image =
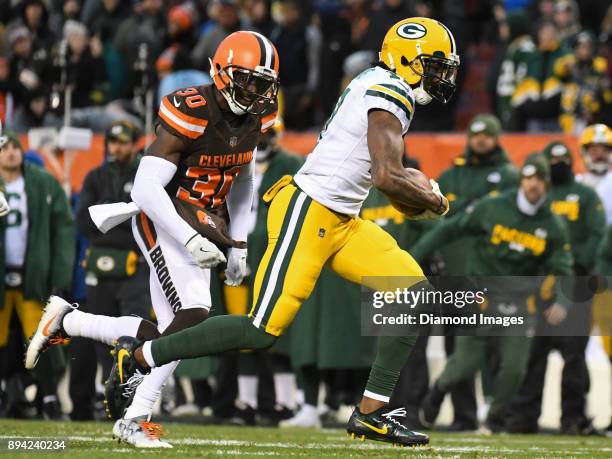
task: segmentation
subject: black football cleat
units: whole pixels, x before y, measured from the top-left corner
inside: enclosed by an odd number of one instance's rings
[[[400,408],[390,411],[386,406],[368,414],[362,414],[356,406],[347,424],[347,431],[351,438],[365,441],[367,439],[386,442],[402,447],[407,446],[423,446],[429,444],[429,437],[423,433],[412,431],[400,422],[397,418],[406,417],[407,412],[405,408]]]
[[[114,348],[110,351],[113,357],[114,363],[109,376],[105,384],[105,399],[106,411],[109,418],[117,420],[122,418],[127,408],[132,402],[136,389],[150,369],[146,369],[140,366],[136,361],[134,357],[134,351],[142,344],[141,341],[133,337],[123,336],[114,342]]]

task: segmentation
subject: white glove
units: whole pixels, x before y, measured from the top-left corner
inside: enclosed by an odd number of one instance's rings
[[[442,214],[438,214],[433,211],[428,209],[416,215],[412,216],[406,217],[407,219],[415,221],[420,220],[431,220],[438,219],[443,216],[448,212],[450,207],[448,206]],[[444,198],[444,196],[441,192],[438,183],[434,180],[430,178],[430,183],[432,187],[432,191],[437,195]]]
[[[232,286],[236,286],[240,285],[245,277],[250,273],[246,262],[247,256],[247,249],[233,248],[233,247],[229,249],[227,267],[225,271],[226,279],[225,284]]]
[[[226,261],[226,259],[222,252],[217,247],[217,246],[199,234],[197,234],[189,240],[185,246],[194,258],[198,266],[203,269],[211,268],[221,263]]]
[[[0,192],[0,217],[7,215],[10,210],[10,208],[6,199],[4,193]]]

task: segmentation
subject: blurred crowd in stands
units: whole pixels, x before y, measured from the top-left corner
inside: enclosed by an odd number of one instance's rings
[[[451,203],[451,218],[460,218],[476,201],[490,194],[517,192],[524,179],[537,174],[549,199],[539,202],[566,219],[574,248],[572,273],[612,275],[612,175],[610,168],[612,91],[610,87],[612,42],[612,7],[607,0],[467,0],[463,1],[359,0],[213,0],[173,1],[151,0],[0,0],[0,122],[20,135],[34,128],[72,125],[105,132],[106,161],[86,179],[81,196],[72,196],[72,211],[56,183],[25,154],[18,135],[9,133],[0,149],[0,188],[13,208],[6,225],[41,249],[23,249],[20,261],[0,259],[0,265],[20,264],[4,287],[7,293],[0,314],[0,416],[66,418],[59,404],[57,384],[70,359],[69,389],[73,420],[104,418],[98,364],[106,374],[111,363],[105,347],[96,348],[90,340],[76,339],[37,367],[36,373],[25,372],[20,357],[24,339],[33,332],[31,310],[42,307],[40,300],[52,292],[79,302],[84,310],[112,315],[130,314],[143,307],[147,315],[147,266],[135,253],[138,276],[113,273],[111,285],[92,261],[100,248],[118,258],[136,251],[129,226],[101,237],[87,215],[87,205],[128,199],[140,155],[137,141],[158,102],[148,103],[147,93],[157,102],[165,94],[182,87],[209,82],[209,59],[224,36],[241,29],[257,30],[272,39],[279,52],[285,128],[292,130],[318,129],[330,114],[342,88],[355,76],[374,63],[386,29],[402,18],[416,15],[440,18],[454,33],[461,57],[459,90],[450,104],[420,107],[410,130],[431,131],[467,130],[467,146],[438,180]],[[286,418],[293,427],[316,427],[359,397],[371,362],[372,338],[359,336],[359,289],[327,272],[288,337],[271,355],[239,353],[184,362],[164,394],[160,410],[166,414],[214,415],[218,421],[240,424],[274,425]],[[502,431],[537,432],[548,350],[560,349],[570,371],[564,374],[562,431],[571,434],[595,435],[585,401],[590,386],[585,356],[590,324],[583,336],[542,342],[523,355],[524,367],[513,373],[506,409],[522,419],[487,426]],[[580,178],[567,145],[550,144],[536,161],[518,171],[498,141],[503,131],[578,134],[586,171]],[[410,250],[436,225],[408,223],[380,193],[373,191],[361,214],[392,232],[402,247]],[[418,407],[439,386],[429,384],[424,341],[415,352],[392,402],[409,408],[411,425],[419,426]],[[258,186],[275,183],[275,174],[296,172],[303,160],[279,149],[280,125],[258,146]],[[465,386],[450,389],[455,409],[454,430],[473,430],[478,427],[473,374]],[[219,276],[223,269],[212,272],[215,313],[245,313],[249,292],[228,291]],[[460,274],[472,252],[458,245],[440,260],[420,260],[430,273]],[[255,201],[252,234],[265,239],[265,217]],[[116,287],[114,275],[139,283],[135,293]],[[18,217],[20,209],[45,225],[29,225]],[[25,387],[38,385],[36,403],[26,396]],[[547,315],[537,319],[551,323],[568,314],[555,308],[555,320]],[[490,377],[486,403],[496,397]],[[327,387],[325,400],[319,400],[319,385]],[[40,201],[40,188],[47,192],[47,207]],[[449,339],[445,350],[452,355],[455,340]],[[609,336],[602,341],[612,357]]]
[[[551,131],[579,132],[585,125],[597,122],[609,123],[612,98],[609,82],[612,24],[612,8],[606,0],[484,0],[462,1],[374,0],[197,0],[185,1],[141,0],[0,0],[0,120],[19,133],[40,126],[60,126],[65,120],[65,89],[72,88],[70,124],[102,131],[113,121],[128,114],[138,121],[157,104],[145,105],[142,95],[151,88],[160,96],[176,88],[208,81],[209,58],[222,38],[239,29],[257,30],[271,39],[280,53],[282,89],[288,106],[295,108],[284,119],[288,129],[302,130],[321,126],[331,111],[344,82],[375,62],[382,38],[390,25],[407,16],[426,16],[441,19],[454,33],[462,60],[458,94],[448,106],[431,106],[422,108],[411,129],[425,131],[446,131],[465,127],[471,115],[494,108],[507,130],[532,132]]]

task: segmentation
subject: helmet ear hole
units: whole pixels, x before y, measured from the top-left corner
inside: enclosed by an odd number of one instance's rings
[[[401,64],[405,67],[409,66],[409,62],[407,58],[404,56],[402,56],[401,59]]]

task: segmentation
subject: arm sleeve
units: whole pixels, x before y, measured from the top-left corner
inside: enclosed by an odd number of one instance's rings
[[[604,234],[605,224],[605,217],[602,203],[596,194],[593,193],[587,204],[586,213],[584,217],[585,238],[580,238],[581,243],[574,252],[576,255],[575,264],[585,271],[577,274],[585,274],[591,271],[594,266],[596,260],[597,250]]]
[[[479,227],[480,216],[483,212],[480,207],[483,207],[478,205],[475,207],[471,206],[466,211],[449,218],[445,219],[439,224],[420,238],[410,251],[411,255],[419,262],[426,260],[436,250],[446,245],[460,236],[466,234],[476,233]]]
[[[570,276],[573,274],[573,264],[574,262],[572,254],[570,240],[564,223],[559,219],[558,229],[559,233],[558,236],[551,240],[551,250],[545,264],[545,271],[543,274],[549,275]]]
[[[97,204],[97,196],[94,181],[94,171],[91,171],[86,177],[81,191],[79,195],[76,211],[76,221],[78,230],[84,235],[89,238],[93,235],[99,234],[98,230],[91,218],[89,212],[89,206]]]
[[[608,225],[607,232],[603,239],[598,251],[597,266],[599,274],[606,276],[612,276],[612,225]]]
[[[50,287],[70,291],[72,284],[72,280],[76,255],[76,237],[75,224],[68,200],[63,190],[57,181],[53,177],[49,177],[50,183],[52,200],[51,207],[51,229],[52,233],[51,240],[51,262]]]
[[[254,174],[255,160],[253,160],[239,172],[235,179],[228,196],[227,205],[230,221],[229,233],[231,238],[236,241],[245,242],[248,236],[250,215],[253,203],[254,189]]]
[[[184,246],[196,233],[188,223],[179,216],[165,188],[175,175],[177,168],[173,163],[159,157],[145,156],[141,161],[139,165],[131,194],[131,198],[138,206],[151,220]]]

